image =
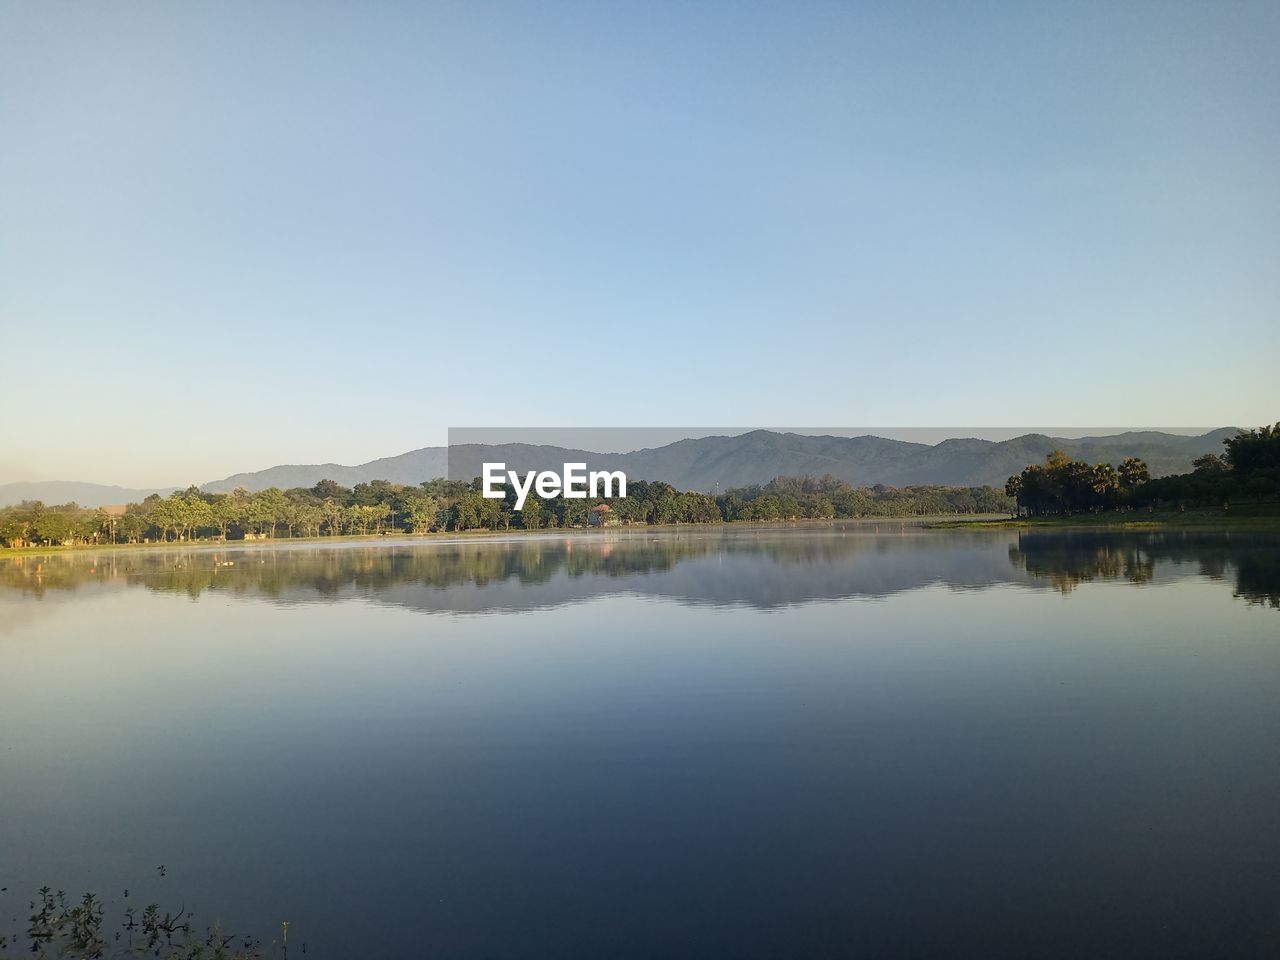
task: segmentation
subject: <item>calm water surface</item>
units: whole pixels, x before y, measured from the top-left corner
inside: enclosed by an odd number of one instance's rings
[[[310,957],[1266,957],[1280,955],[1280,557],[1275,539],[1246,535],[935,532],[892,526],[613,534],[482,542],[106,553],[0,559],[0,887],[0,934],[20,932],[34,888],[94,889],[118,906],[155,899],[269,938],[288,919],[290,949]]]

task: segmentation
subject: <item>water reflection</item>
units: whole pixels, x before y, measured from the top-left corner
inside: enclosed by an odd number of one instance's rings
[[[1066,532],[879,530],[832,528],[734,529],[691,533],[651,532],[439,542],[288,544],[267,547],[142,550],[9,558],[0,565],[0,589],[37,597],[68,590],[137,588],[198,598],[208,593],[297,604],[357,598],[434,613],[505,612],[553,607],[601,595],[630,593],[697,605],[746,606],[766,610],[815,601],[857,597],[882,597],[937,584],[964,591],[1005,584],[1070,592],[1095,580],[1144,584],[1192,576],[1231,584],[1241,599],[1280,610],[1280,553],[1275,536],[1218,532]]]
[[[1145,584],[1162,577],[1195,576],[1214,581],[1234,581],[1235,595],[1247,601],[1280,609],[1280,551],[1275,537],[1208,532],[1126,534],[1081,532],[1067,535],[1029,534],[1019,537],[1018,543],[1010,548],[1009,557],[1014,567],[1030,574],[1036,581],[1047,581],[1064,594],[1093,581],[1124,580],[1134,584]]]
[[[119,551],[0,559],[0,888],[0,917],[25,917],[17,900],[43,884],[196,906],[198,923],[224,918],[238,930],[270,934],[287,918],[309,957],[740,957],[827,956],[1130,957],[1264,956],[1280,939],[1276,731],[1279,727],[1277,616],[1276,539],[1222,534],[925,531],[893,527],[638,531],[515,539]]]

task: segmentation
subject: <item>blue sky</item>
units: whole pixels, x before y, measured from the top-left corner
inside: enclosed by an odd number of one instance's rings
[[[902,426],[1055,424],[1252,425],[1280,417],[1280,57],[1280,7],[1273,3],[852,4],[648,3],[135,3],[2,3],[0,8],[0,329],[7,402],[0,409],[0,480],[67,478],[136,484],[189,483],[281,462],[357,462],[443,441],[449,425],[880,424]]]

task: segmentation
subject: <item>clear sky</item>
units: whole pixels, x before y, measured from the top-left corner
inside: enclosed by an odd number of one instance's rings
[[[141,485],[198,482],[282,462],[357,462],[444,441],[449,425],[880,424],[1029,424],[1256,425],[1280,416],[1280,5],[1268,2],[858,3],[574,3],[0,2],[0,479],[80,479]]]

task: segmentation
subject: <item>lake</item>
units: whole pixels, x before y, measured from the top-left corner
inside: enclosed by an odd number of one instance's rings
[[[20,933],[38,886],[98,891],[113,909],[152,901],[270,939],[289,921],[289,950],[315,958],[968,957],[1248,957],[1280,951],[1280,551],[1275,536],[1205,532],[931,531],[893,521],[877,524],[620,532],[483,540],[125,550],[0,559],[0,887],[0,935]]]

